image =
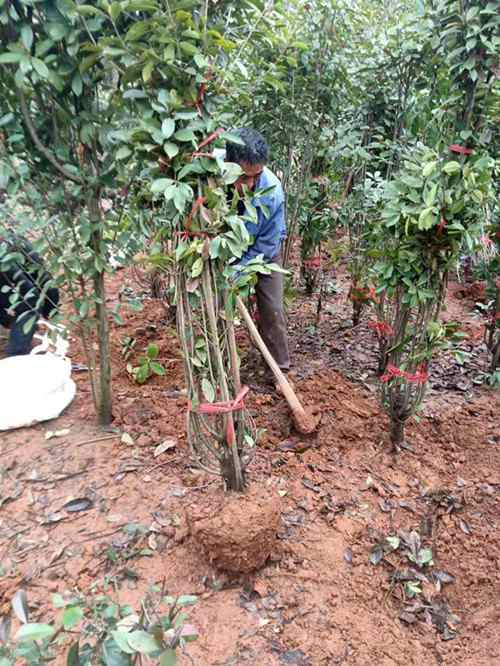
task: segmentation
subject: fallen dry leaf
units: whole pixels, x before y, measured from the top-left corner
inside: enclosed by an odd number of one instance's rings
[[[156,447],[153,454],[155,458],[159,456],[163,453],[169,450],[175,449],[177,444],[176,440],[170,439],[166,439]]]
[[[63,429],[56,431],[47,431],[45,434],[45,440],[49,440],[53,438],[62,437],[67,436],[70,432],[70,428],[65,428],[67,429]]]
[[[123,444],[131,446],[132,445],[134,445],[134,441],[130,434],[125,432],[126,433],[123,433],[120,440]]]

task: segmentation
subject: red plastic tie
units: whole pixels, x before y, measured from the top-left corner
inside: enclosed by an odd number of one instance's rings
[[[308,259],[304,260],[303,263],[304,267],[309,269],[316,270],[320,268],[321,268],[321,256],[317,256],[310,259]]]
[[[415,374],[410,373],[399,368],[391,364],[388,364],[385,374],[380,377],[380,382],[385,383],[396,377],[401,377],[412,383],[422,384],[426,382],[429,376],[426,364],[422,363],[417,369]]]
[[[449,150],[454,153],[466,155],[472,155],[474,151],[471,149],[461,145],[457,144],[453,144],[449,145]]]
[[[368,327],[375,331],[382,336],[387,337],[393,334],[393,330],[391,326],[384,322],[380,322],[369,322]]]
[[[220,414],[227,414],[239,411],[245,408],[244,400],[250,389],[248,386],[244,386],[233,401],[224,401],[213,403],[203,403],[199,405],[195,411],[198,413],[215,415]],[[235,440],[235,435],[233,419],[227,419],[226,438],[227,444],[230,445],[234,444]],[[190,404],[188,409],[192,410],[192,405]]]
[[[234,400],[230,401],[224,401],[213,403],[203,403],[199,405],[196,411],[199,413],[210,414],[222,414],[231,413],[245,408],[244,400],[250,389],[244,385]]]
[[[366,302],[371,300],[375,303],[379,303],[379,299],[376,294],[375,287],[371,286],[365,289],[357,286],[353,286],[349,292],[348,297],[354,302],[358,301],[361,302]]]

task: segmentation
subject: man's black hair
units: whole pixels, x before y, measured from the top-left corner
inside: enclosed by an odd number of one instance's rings
[[[240,164],[245,163],[253,166],[266,164],[268,159],[268,146],[266,141],[260,133],[251,128],[242,128],[231,132],[239,137],[244,143],[243,145],[232,143],[228,140],[226,146],[226,161]]]

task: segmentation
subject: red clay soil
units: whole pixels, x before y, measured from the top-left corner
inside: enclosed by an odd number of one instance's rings
[[[246,574],[251,573],[263,567],[276,548],[276,540],[281,522],[281,504],[280,497],[274,488],[267,488],[262,484],[254,484],[249,487],[244,494],[226,493],[220,490],[220,498],[214,495],[205,507],[191,507],[187,515],[190,534],[209,560],[218,570],[236,574]]]
[[[33,621],[50,619],[54,613],[49,602],[52,592],[103,586],[104,577],[114,578],[121,601],[136,605],[151,584],[165,582],[170,593],[200,595],[190,620],[201,633],[180,663],[200,666],[355,665],[400,665],[493,666],[500,663],[500,543],[497,526],[500,514],[500,395],[476,384],[485,356],[478,337],[480,322],[471,311],[475,300],[450,294],[449,311],[470,329],[469,359],[463,367],[443,355],[432,368],[431,390],[419,422],[409,424],[407,441],[411,448],[394,457],[389,451],[386,420],[375,397],[376,340],[364,321],[354,332],[350,327],[346,285],[342,276],[335,280],[336,291],[327,298],[320,327],[313,330],[315,303],[301,298],[293,306],[289,325],[295,361],[293,382],[305,405],[321,408],[321,425],[316,435],[305,440],[292,430],[286,402],[263,387],[253,366],[247,380],[256,382],[247,405],[258,426],[266,429],[248,476],[252,492],[246,500],[256,506],[269,494],[282,507],[277,539],[266,541],[271,556],[258,572],[239,577],[219,571],[204,554],[192,520],[220,506],[220,481],[190,466],[186,444],[182,362],[176,338],[161,305],[148,299],[141,314],[123,310],[124,325],[112,328],[112,355],[115,369],[114,406],[115,425],[131,436],[123,444],[120,434],[103,433],[94,425],[86,373],[76,374],[77,399],[56,421],[0,435],[0,613],[7,612],[12,595],[21,586],[27,589]],[[445,572],[446,585],[428,576],[421,586],[422,610],[411,613],[397,577],[410,565],[401,549],[387,554],[377,566],[369,561],[383,537],[415,529],[433,552],[432,571]],[[167,374],[138,387],[128,376],[119,341],[126,336],[137,337],[135,360],[150,340],[158,343]],[[89,510],[70,514],[62,508],[68,500],[83,497],[92,501]],[[119,273],[109,286],[112,302],[126,277]],[[124,528],[132,523],[143,525],[143,534],[133,537]],[[69,429],[68,435],[46,439],[46,431]],[[75,361],[84,363],[74,342]],[[249,509],[249,535],[255,524]],[[156,447],[167,440],[163,453]]]

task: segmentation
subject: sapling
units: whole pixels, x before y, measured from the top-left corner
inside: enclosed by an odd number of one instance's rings
[[[373,324],[381,342],[379,363],[382,403],[391,420],[391,441],[395,451],[404,444],[404,425],[420,408],[429,378],[429,366],[436,349],[446,344],[456,331],[440,322],[450,267],[456,265],[462,246],[472,250],[480,234],[483,208],[491,194],[491,160],[487,155],[475,154],[462,164],[453,158],[453,146],[442,154],[418,145],[407,156],[400,173],[386,188],[382,221],[377,230],[379,247],[384,250],[372,271],[380,298],[375,307],[379,320]]]

